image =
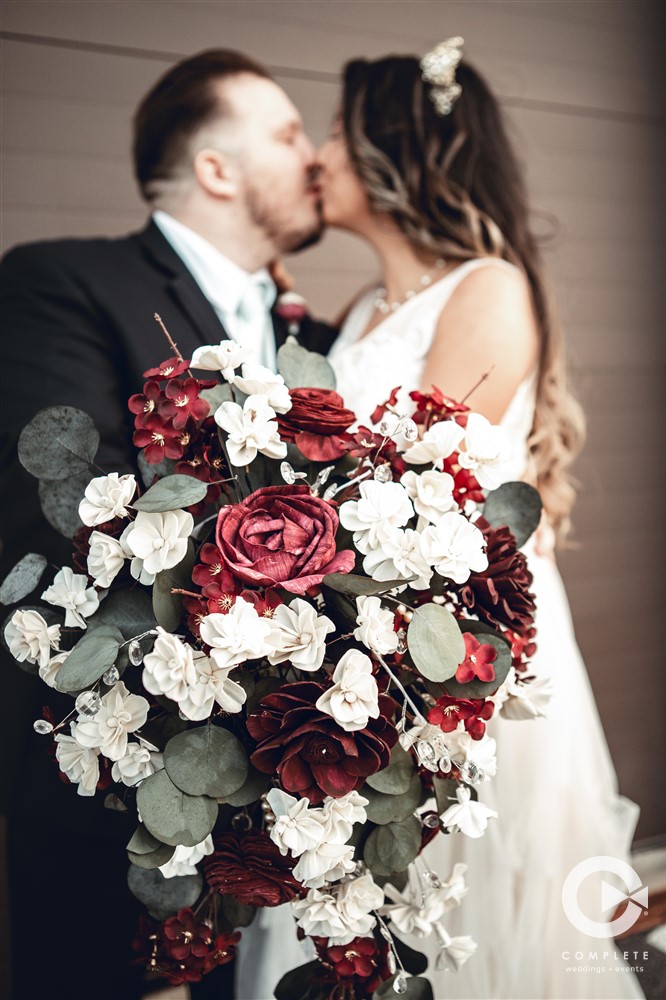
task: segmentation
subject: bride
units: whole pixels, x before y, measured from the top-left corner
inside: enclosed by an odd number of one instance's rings
[[[553,556],[553,540],[566,534],[574,493],[566,472],[582,440],[582,417],[565,384],[562,341],[550,315],[538,251],[527,222],[528,211],[521,172],[507,138],[498,103],[479,74],[459,58],[461,39],[452,39],[421,61],[410,56],[354,61],[345,67],[341,108],[332,134],[320,153],[323,208],[326,224],[357,234],[376,251],[382,271],[381,284],[362,293],[350,308],[330,357],[344,400],[366,424],[374,407],[399,385],[407,392],[434,385],[459,401],[489,371],[470,399],[473,409],[505,427],[515,446],[515,475],[537,483],[548,519],[526,547],[537,600],[537,648],[530,671],[553,684],[547,718],[516,722],[496,715],[487,730],[497,740],[498,776],[480,788],[480,799],[499,813],[481,839],[440,835],[425,849],[429,867],[447,877],[455,862],[467,863],[468,893],[461,907],[446,918],[450,935],[471,934],[479,949],[457,974],[434,969],[435,941],[413,939],[409,944],[433,958],[428,973],[436,998],[558,999],[639,997],[643,995],[612,941],[584,936],[566,919],[560,896],[566,875],[580,861],[600,854],[627,859],[638,809],[617,793],[616,779],[583,662],[575,642],[569,608]],[[308,959],[291,950],[284,916],[266,911],[265,923],[254,930],[253,969],[240,961],[240,1000],[264,998],[285,970]],[[587,956],[605,952],[619,960],[594,961]],[[261,960],[263,986],[253,977]]]

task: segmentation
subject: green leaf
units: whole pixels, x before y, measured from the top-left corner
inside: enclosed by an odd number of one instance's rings
[[[151,835],[144,825],[140,824],[135,831],[127,846],[128,857],[131,862],[139,867],[147,869],[157,868],[167,863],[172,857],[175,851],[175,846],[163,844]]]
[[[129,889],[136,898],[146,906],[151,916],[161,921],[176,913],[183,907],[190,907],[195,904],[201,893],[203,886],[202,876],[198,874],[165,878],[158,869],[144,869],[134,864],[130,864],[127,881]]]
[[[407,988],[406,992],[399,994],[407,1000],[434,1000],[434,995],[430,981],[423,977],[407,977]],[[389,979],[384,981],[378,988],[373,995],[372,1000],[393,1000],[397,995],[393,987],[393,983],[396,977],[395,975]]]
[[[22,557],[5,578],[0,588],[0,604],[11,605],[21,600],[31,593],[37,586],[47,565],[47,559],[42,555],[31,552]]]
[[[223,797],[219,801],[222,803],[237,807],[248,805],[258,800],[264,792],[268,790],[271,784],[271,776],[258,771],[249,764],[248,771],[248,775],[242,786],[236,791]]]
[[[227,730],[215,725],[205,725],[193,729],[189,729],[172,738],[165,748],[164,763],[166,771],[173,783],[182,791],[195,796],[207,795],[213,798],[222,798],[239,790],[246,780],[249,764],[246,752],[239,740]]]
[[[421,783],[417,774],[413,771],[408,790],[402,794],[385,794],[377,791],[365,784],[361,793],[369,800],[369,804],[366,808],[368,818],[371,822],[381,825],[403,821],[413,814],[419,803],[421,795]]]
[[[243,904],[231,895],[227,894],[222,897],[222,908],[224,916],[233,927],[247,927],[252,923],[256,915],[257,907],[251,905]]]
[[[66,538],[72,538],[76,531],[83,525],[78,512],[79,505],[84,496],[85,490],[90,481],[91,476],[89,471],[85,471],[61,480],[52,480],[40,479],[38,486],[38,494],[41,508],[44,516],[51,526]]]
[[[433,776],[433,788],[437,805],[437,810],[440,816],[451,806],[458,802],[456,791],[464,783],[451,779],[445,779],[437,776]],[[470,791],[472,800],[478,801],[478,791],[472,786],[465,785]]]
[[[321,977],[322,971],[321,963],[316,960],[290,970],[284,975],[275,988],[274,993],[275,1000],[313,1000],[318,994],[312,991],[321,989],[315,982]]]
[[[454,675],[458,667],[465,657],[465,645],[459,625],[453,615],[441,605],[431,603],[418,607],[415,611],[407,632],[407,642],[410,655],[415,666],[423,676],[433,681],[444,682]]]
[[[283,685],[283,681],[279,677],[270,676],[261,679],[257,681],[251,694],[249,694],[245,705],[246,713],[246,717],[258,710],[259,702],[266,696],[280,690]]]
[[[474,634],[480,643],[490,645],[497,650],[497,655],[493,665],[495,672],[495,680],[486,682],[476,678],[464,684],[457,681],[455,677],[448,679],[444,685],[450,696],[470,699],[485,698],[496,690],[505,680],[512,663],[511,647],[507,640],[498,632],[483,623],[472,621],[461,620],[459,624],[463,633],[468,632]]]
[[[393,935],[393,942],[399,958],[405,970],[413,976],[417,976],[426,971],[428,964],[428,959],[426,955],[413,949],[397,936],[397,935]]]
[[[57,690],[68,693],[74,693],[89,687],[102,677],[106,670],[113,666],[118,656],[120,646],[125,640],[119,629],[113,626],[101,624],[93,627],[77,642],[58,672],[56,680]]]
[[[150,598],[144,590],[138,587],[130,589],[120,589],[112,592],[104,600],[95,614],[94,622],[117,627],[123,634],[125,640],[130,639],[145,632],[155,629],[156,623]],[[143,643],[154,642],[154,637],[146,637]],[[144,652],[148,651],[144,646]]]
[[[199,396],[209,403],[212,415],[224,402],[234,401],[234,394],[230,385],[227,381],[218,383],[218,384],[208,389],[201,390]]]
[[[177,630],[183,616],[183,608],[182,595],[172,593],[173,588],[191,589],[192,584],[191,575],[196,559],[194,546],[190,538],[185,557],[177,566],[164,570],[156,575],[152,590],[153,612],[156,620],[166,631],[173,632]]]
[[[396,743],[391,753],[391,760],[388,767],[366,778],[366,784],[376,791],[394,796],[404,794],[409,790],[415,770],[414,762],[410,754],[405,751],[400,744]]]
[[[329,389],[333,390],[337,387],[335,374],[330,364],[323,355],[309,351],[294,341],[288,341],[279,348],[277,356],[278,370],[289,388],[305,387]]]
[[[389,875],[393,872],[403,872],[419,853],[421,844],[421,824],[415,816],[411,816],[401,822],[377,827],[369,836],[364,848],[364,859],[370,870],[380,875]]]
[[[483,517],[494,527],[507,526],[513,534],[519,548],[527,541],[539,524],[542,511],[542,503],[538,490],[526,483],[517,481],[502,484],[499,488],[488,494],[483,509]]]
[[[325,586],[343,594],[355,596],[368,596],[385,594],[400,586],[404,586],[408,581],[402,579],[383,581],[376,581],[371,578],[352,574],[332,573],[325,576],[322,581]]]
[[[193,796],[185,794],[174,784],[165,770],[161,770],[146,778],[137,788],[137,806],[144,824],[150,833],[162,843],[192,847],[202,842],[212,830],[217,817],[218,807],[214,799],[207,796]]]
[[[171,459],[164,458],[161,462],[153,464],[148,462],[145,457],[144,451],[140,450],[137,454],[137,465],[143,482],[146,487],[150,487],[158,480],[170,475],[175,467],[176,462]]]
[[[203,500],[207,496],[208,485],[192,476],[181,474],[174,474],[159,480],[147,490],[145,494],[132,504],[134,509],[150,513],[157,513],[182,509]]]
[[[187,729],[188,723],[177,714],[178,705],[164,697],[163,702],[168,704],[168,709],[165,714],[149,720],[141,727],[141,735],[149,742],[163,751],[170,740],[177,735]],[[162,704],[161,697],[157,700]]]
[[[21,432],[17,447],[19,460],[26,470],[38,479],[59,480],[85,472],[93,461],[99,445],[99,435],[91,418],[87,413],[70,406],[55,406],[40,410]]]

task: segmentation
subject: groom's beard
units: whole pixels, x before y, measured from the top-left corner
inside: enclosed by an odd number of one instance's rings
[[[294,253],[316,244],[322,237],[325,226],[323,219],[322,203],[319,198],[312,206],[310,213],[306,213],[308,195],[304,192],[301,215],[311,214],[311,218],[301,222],[285,210],[283,204],[272,195],[253,185],[248,185],[246,192],[246,205],[251,219],[256,226],[261,229],[271,242],[276,246],[280,253]]]

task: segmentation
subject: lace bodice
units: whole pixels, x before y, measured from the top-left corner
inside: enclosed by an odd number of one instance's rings
[[[377,405],[385,400],[396,386],[402,387],[398,402],[407,413],[412,406],[408,393],[420,387],[426,360],[434,339],[439,316],[459,283],[472,271],[484,266],[496,266],[514,269],[514,265],[496,258],[480,258],[466,262],[402,305],[362,337],[373,310],[376,292],[373,288],[359,298],[350,311],[329,357],[337,376],[338,390],[349,407],[355,411],[361,423],[369,424],[370,415]],[[521,478],[527,463],[527,440],[533,424],[536,386],[535,370],[518,387],[501,421],[514,444],[515,478]]]

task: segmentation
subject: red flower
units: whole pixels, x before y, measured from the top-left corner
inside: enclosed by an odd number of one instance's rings
[[[356,420],[356,415],[350,410],[345,408],[343,398],[335,391],[318,388],[296,388],[289,390],[293,408],[287,413],[278,415],[278,423],[280,435],[284,441],[294,442],[304,456],[312,461],[334,461],[342,456],[347,450],[348,437],[342,433]]]
[[[204,862],[205,876],[209,886],[220,894],[231,894],[243,904],[265,907],[277,906],[296,898],[300,893],[303,886],[293,877],[292,870],[296,862],[290,856],[282,857],[277,847],[264,831],[250,831],[245,833],[225,832],[215,839],[215,851]]]
[[[199,637],[200,633],[200,627],[202,619],[210,613],[209,607],[207,601],[203,598],[198,598],[187,596],[183,598],[183,605],[187,613],[187,626],[195,637]]]
[[[207,603],[208,614],[216,613],[227,614],[231,609],[235,603],[237,592],[235,583],[228,573],[225,572],[223,581],[215,581],[203,587],[202,596],[206,599]],[[226,582],[227,578],[231,580],[231,586],[227,586]]]
[[[465,659],[458,667],[455,676],[457,681],[464,684],[476,678],[487,682],[495,680],[495,670],[492,665],[497,656],[497,651],[491,644],[481,644],[472,633],[463,633],[466,652]]]
[[[284,685],[280,690],[263,698],[257,711],[248,717],[246,725],[250,735],[259,743],[250,760],[262,772],[277,775],[284,790],[308,797],[315,806],[327,796],[340,797],[362,786],[366,777],[388,766],[391,747],[397,742],[397,732],[390,721],[396,708],[392,699],[384,695],[379,696],[380,717],[370,720],[365,729],[353,732],[344,731],[332,717],[319,711],[314,705],[325,689],[323,684],[306,681]]]
[[[417,390],[410,393],[410,397],[417,405],[417,411],[413,419],[418,423],[426,423],[430,427],[436,421],[432,418],[447,419],[454,418],[462,426],[466,426],[466,415],[470,412],[470,408],[464,404],[444,395],[438,388],[432,386],[432,391],[428,393],[423,393]]]
[[[211,936],[210,929],[207,924],[197,922],[191,909],[186,907],[179,910],[177,915],[168,918],[163,925],[163,933],[165,940],[165,947],[171,957],[181,962],[192,956],[200,958],[208,953]]]
[[[370,420],[372,424],[379,424],[388,409],[393,409],[396,405],[400,387],[396,387],[391,392],[385,403],[377,406],[371,415]]]
[[[141,428],[145,427],[147,419],[157,412],[160,404],[165,398],[158,382],[152,380],[145,383],[143,394],[135,394],[130,397],[128,403],[128,408],[135,416],[135,428]]]
[[[305,299],[301,296],[295,293],[287,291],[283,293],[278,297],[273,312],[288,324],[289,333],[294,334],[298,332],[300,325],[307,314],[307,304]]]
[[[165,392],[168,401],[161,406],[160,411],[163,416],[172,420],[173,428],[180,429],[184,428],[190,415],[196,422],[202,420],[210,414],[210,404],[199,396],[200,384],[196,378],[190,378],[184,381],[175,378],[168,382]]]
[[[204,972],[208,973],[214,968],[228,963],[236,956],[236,946],[241,939],[241,933],[237,931],[230,933],[223,933],[216,936],[212,943],[212,947],[204,959]]]
[[[345,945],[328,945],[328,939],[314,939],[318,955],[324,966],[331,966],[338,981],[353,979],[355,988],[362,991],[361,996],[371,996],[382,982],[390,977],[391,973],[387,962],[388,946],[384,940],[378,943],[374,937],[357,937]]]
[[[143,427],[136,430],[133,436],[133,441],[136,446],[144,449],[145,460],[152,464],[159,464],[164,458],[177,459],[182,457],[184,448],[181,432],[175,429],[154,413],[143,422]]]
[[[437,699],[436,706],[429,710],[428,721],[440,727],[443,732],[453,732],[457,727],[459,722],[463,720],[465,729],[473,739],[480,740],[485,732],[485,722],[492,717],[494,709],[494,702],[481,699],[458,699],[448,696],[444,696]]]
[[[352,457],[363,458],[372,457],[373,464],[389,464],[395,481],[399,481],[407,468],[405,461],[398,453],[396,443],[391,439],[385,440],[383,436],[361,425],[351,436],[352,442],[348,448],[348,452]],[[361,474],[364,470],[360,463],[357,471],[357,475]]]
[[[311,494],[308,485],[262,487],[240,503],[223,507],[218,514],[216,541],[227,569],[237,578],[253,585],[267,587],[280,586],[292,593],[303,594],[312,587],[320,584],[326,574],[336,572],[348,573],[354,568],[355,554],[350,550],[336,551],[335,535],[338,527],[338,517],[330,504]]]
[[[206,923],[196,921],[191,908],[182,908],[175,917],[170,917],[161,925],[150,919],[144,914],[140,915],[138,931],[131,948],[141,955],[136,961],[147,966],[148,971],[162,975],[173,985],[201,981],[202,977],[216,967],[232,960],[236,952],[236,946],[242,936],[239,932],[218,934],[213,940],[211,927]]]
[[[189,366],[189,362],[176,357],[172,357],[160,363],[158,367],[147,370],[142,374],[146,378],[156,378],[162,380],[176,378],[188,370]]]
[[[233,578],[230,573],[226,570],[221,552],[216,546],[210,543],[205,543],[199,553],[199,561],[194,567],[192,573],[192,580],[198,586],[203,587],[214,582],[233,592],[235,588]]]
[[[525,632],[533,623],[535,611],[535,598],[529,589],[534,581],[528,568],[525,555],[517,549],[514,536],[507,527],[493,528],[483,518],[476,520],[476,524],[483,532],[487,545],[488,568],[483,573],[472,573],[460,593],[463,604],[481,620],[495,626],[499,625],[521,633]]]

